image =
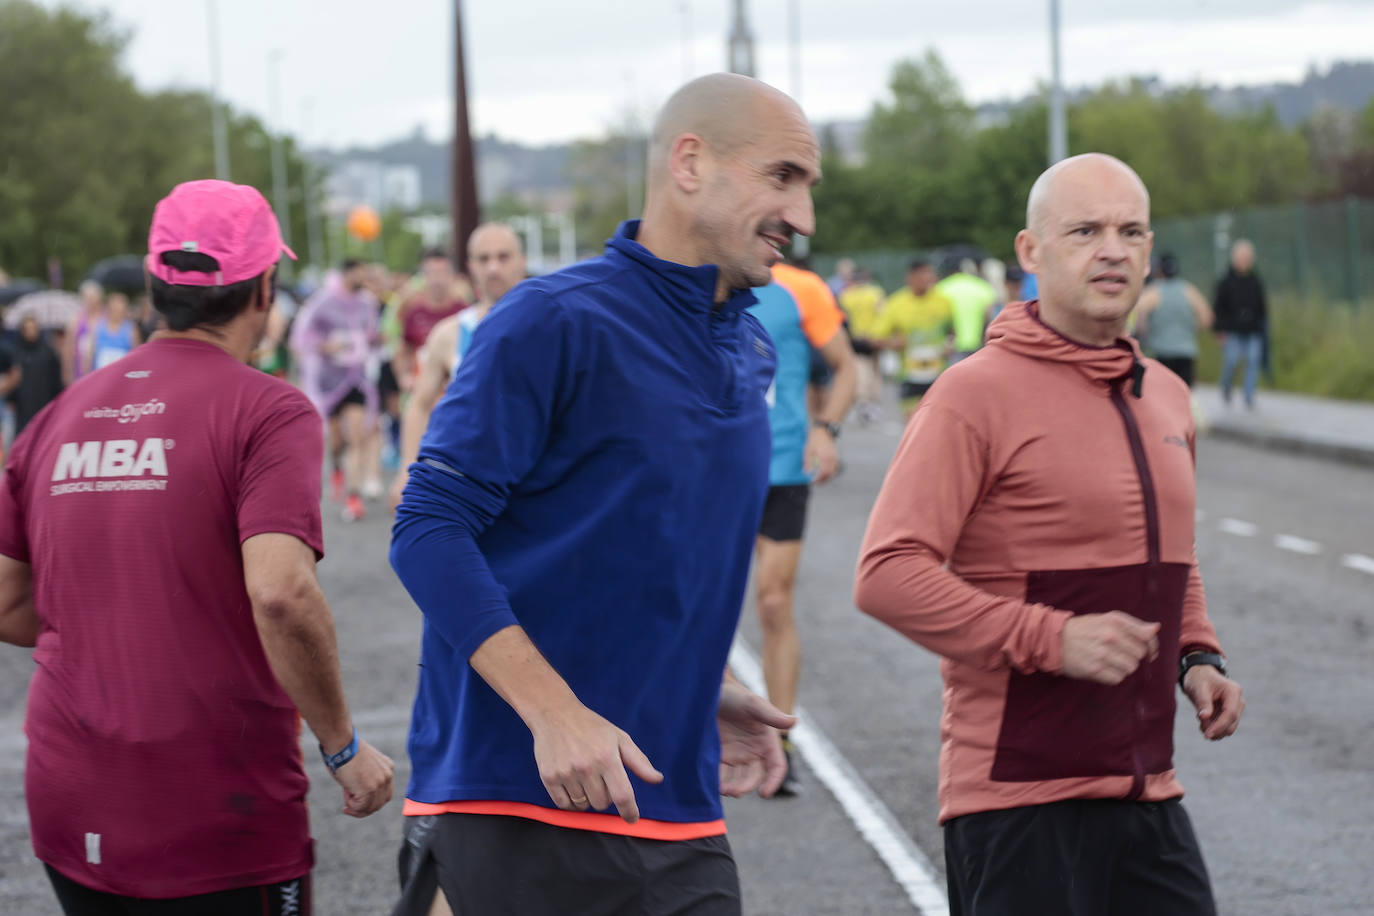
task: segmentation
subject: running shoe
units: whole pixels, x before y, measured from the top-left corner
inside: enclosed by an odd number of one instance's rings
[[[344,502],[345,496],[345,478],[342,469],[335,469],[331,474],[331,495],[334,502]]]
[[[803,789],[794,760],[795,749],[789,737],[783,736],[782,742],[787,764],[786,774],[779,788],[773,797],[795,797],[803,794]]]
[[[366,514],[365,506],[360,495],[355,493],[349,495],[345,504],[342,510],[342,519],[349,522],[362,520]]]
[[[361,494],[364,500],[373,501],[381,498],[385,491],[382,483],[379,479],[373,478],[365,481],[362,486],[361,490]]]

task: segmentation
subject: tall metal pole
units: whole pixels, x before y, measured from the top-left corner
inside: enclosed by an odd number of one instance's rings
[[[211,70],[211,93],[212,123],[216,177],[225,181],[230,180],[230,163],[227,130],[223,108],[220,99],[220,66],[216,0],[207,0],[207,12],[209,51]]]
[[[691,79],[693,71],[691,21],[691,9],[690,0],[680,0],[678,5],[682,16],[682,26],[681,41],[683,74],[682,78],[684,83]]]
[[[302,150],[303,182],[303,201],[309,248],[309,259],[312,266],[323,267],[328,261],[324,250],[320,222],[321,216],[319,204],[314,200],[314,169],[307,155]],[[303,102],[301,138],[302,145],[307,143],[313,109],[313,99]]]
[[[802,99],[801,48],[801,23],[800,0],[789,0],[789,39],[791,82],[791,95],[800,106]]]
[[[268,63],[271,121],[268,130],[271,147],[271,161],[273,176],[274,208],[286,246],[292,246],[290,212],[282,120],[280,106],[280,63],[283,53],[279,48],[268,53]],[[285,274],[290,277],[290,267],[284,265]]]
[[[462,19],[462,0],[453,0],[454,30],[455,122],[455,131],[452,149],[452,212],[453,230],[452,249],[455,257],[461,260],[466,241],[480,221],[475,169],[474,150],[469,126]]]
[[[745,0],[734,0],[732,25],[727,45],[727,68],[730,72],[752,77],[756,76],[755,67],[753,37],[749,27]]]
[[[1049,164],[1053,164],[1067,157],[1067,130],[1065,112],[1065,103],[1061,69],[1061,49],[1060,4],[1059,0],[1049,0],[1052,75],[1049,116]]]

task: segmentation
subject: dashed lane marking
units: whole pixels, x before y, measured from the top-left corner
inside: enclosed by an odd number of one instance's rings
[[[793,744],[815,774],[837,800],[860,833],[887,866],[918,912],[927,916],[948,916],[949,904],[934,867],[898,823],[896,818],[823,732],[811,722],[803,710],[797,708],[798,725],[789,731]],[[761,696],[767,692],[758,660],[741,640],[736,640],[730,655],[731,668],[745,686]]]
[[[1254,537],[1259,530],[1257,525],[1246,521],[1230,518],[1223,518],[1218,523],[1218,527],[1222,532],[1242,537]]]
[[[1374,575],[1374,558],[1359,554],[1346,554],[1341,559],[1341,564],[1346,567],[1354,570],[1369,574]]]
[[[1274,546],[1280,549],[1305,555],[1319,555],[1322,551],[1322,545],[1317,542],[1288,534],[1279,534],[1274,537]]]

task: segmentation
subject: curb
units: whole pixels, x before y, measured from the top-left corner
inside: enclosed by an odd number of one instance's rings
[[[1222,439],[1253,445],[1271,450],[1320,458],[1366,468],[1374,468],[1374,445],[1343,439],[1339,437],[1246,428],[1211,422],[1207,435]]]

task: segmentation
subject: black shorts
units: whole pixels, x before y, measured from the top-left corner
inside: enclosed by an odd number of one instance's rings
[[[331,418],[339,415],[346,406],[354,405],[361,406],[366,406],[367,402],[366,395],[361,389],[354,387],[339,401],[334,405],[329,414]]]
[[[1195,360],[1191,357],[1157,357],[1158,362],[1176,374],[1192,389],[1194,381],[1194,370]]]
[[[824,388],[829,386],[833,379],[833,372],[821,352],[813,347],[810,351],[810,361],[808,375],[808,383],[813,386]]]
[[[377,383],[379,396],[384,403],[391,396],[399,393],[399,386],[390,360],[381,360]]]
[[[803,537],[810,491],[810,484],[772,486],[769,488],[758,534],[773,541],[799,541]]]
[[[934,381],[924,382],[919,382],[907,380],[903,380],[900,384],[899,396],[902,401],[917,399],[925,395],[934,383]]]
[[[1159,916],[1215,916],[1216,910],[1206,868],[1190,820],[1178,799],[1155,803],[1109,800],[1075,800],[960,816],[944,824],[950,916],[1017,916],[1027,912],[1028,901],[1034,901],[1033,912],[1071,916]]]
[[[668,916],[738,916],[742,913],[738,875],[725,835],[685,841],[661,841],[558,827],[525,818],[482,814],[442,814],[406,817],[398,864],[403,896],[391,916],[426,916],[440,886],[454,914],[492,916]]]
[[[239,888],[207,894],[168,899],[149,899],[121,896],[91,889],[68,878],[50,866],[45,867],[65,916],[310,916],[312,911],[310,875],[277,884]]]

